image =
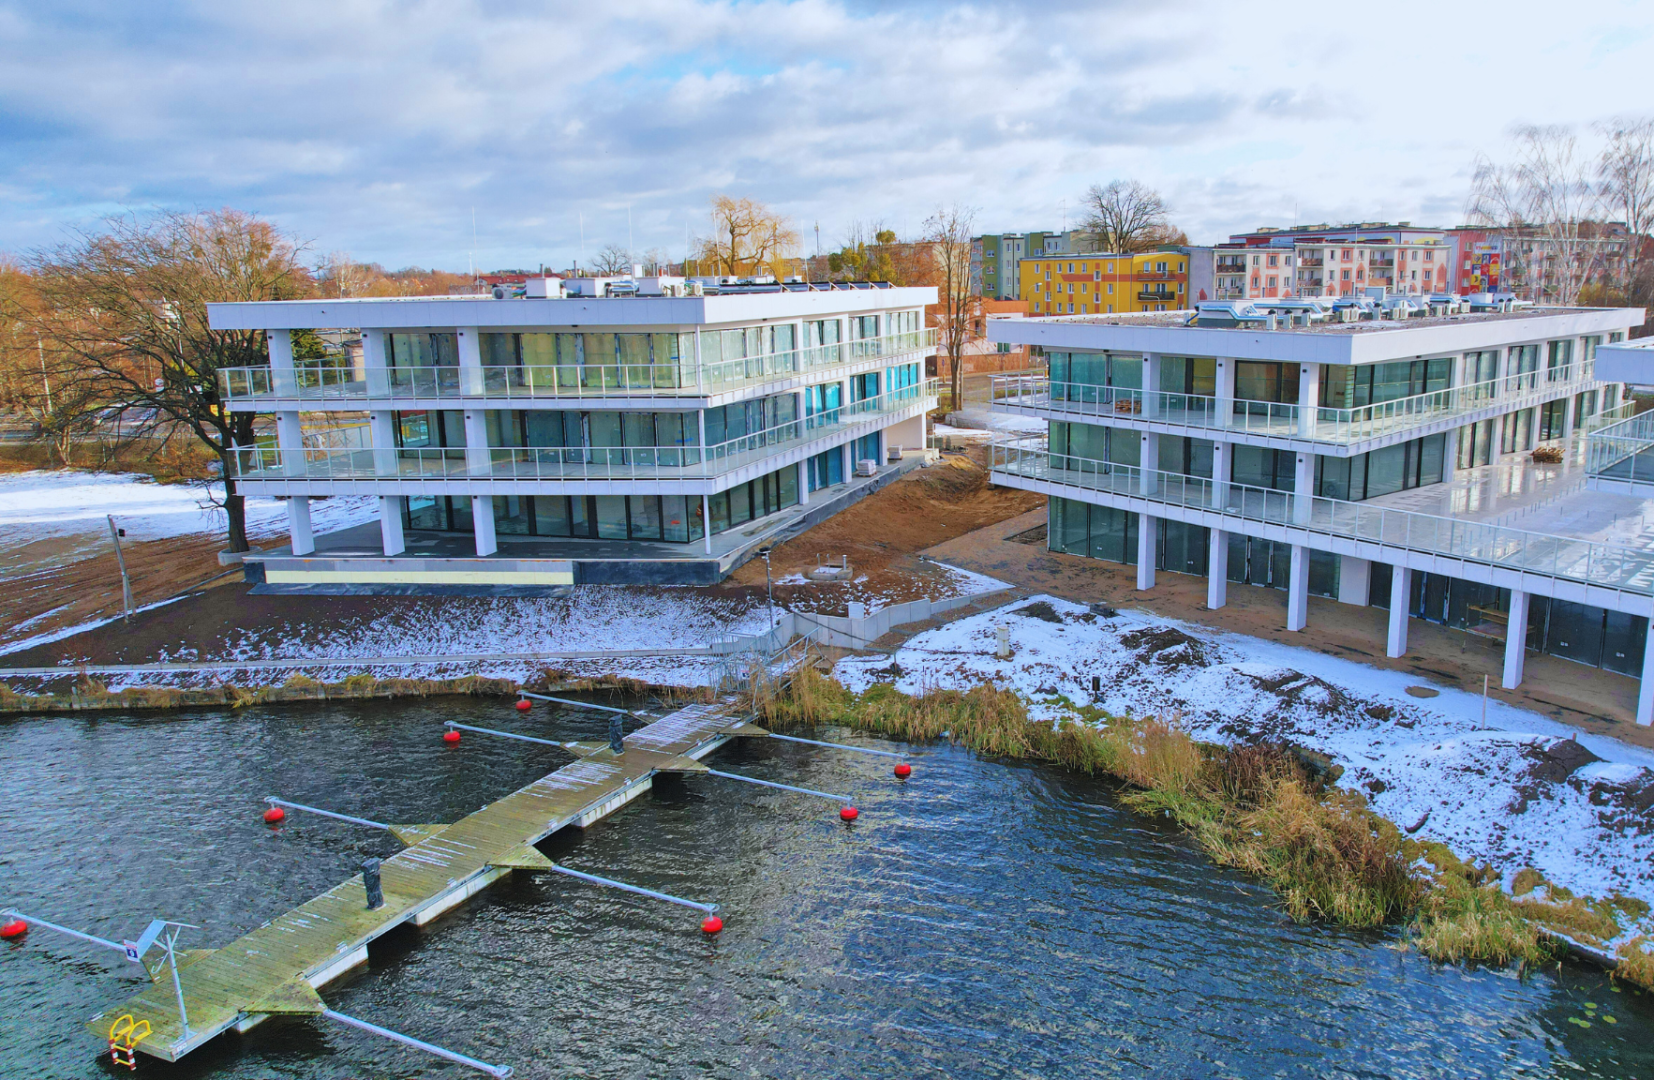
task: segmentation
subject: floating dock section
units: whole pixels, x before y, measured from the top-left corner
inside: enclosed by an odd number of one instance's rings
[[[316,989],[366,961],[368,943],[403,923],[426,924],[514,869],[549,869],[552,863],[533,846],[565,826],[589,826],[649,790],[656,772],[707,772],[697,760],[735,736],[769,734],[739,718],[733,701],[682,708],[626,736],[621,753],[598,743],[564,744],[581,758],[454,823],[393,826],[390,830],[409,847],[382,863],[383,906],[370,910],[363,876],[357,876],[221,948],[179,954],[179,994],[169,971],[151,988],[89,1021],[88,1028],[99,1042],[110,1041],[112,1023],[149,1028],[135,1050],[173,1062],[227,1030],[247,1031],[272,1015],[328,1015]]]

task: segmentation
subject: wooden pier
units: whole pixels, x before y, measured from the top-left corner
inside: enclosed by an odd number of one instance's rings
[[[697,760],[735,736],[768,734],[744,722],[731,702],[682,708],[626,736],[619,755],[606,744],[565,744],[582,757],[453,824],[393,825],[392,832],[409,846],[381,864],[384,905],[370,911],[363,877],[358,875],[221,948],[180,954],[178,971],[189,1029],[182,1022],[170,970],[159,971],[156,985],[89,1021],[88,1028],[100,1042],[109,1040],[112,1023],[148,1024],[149,1034],[136,1044],[137,1051],[173,1062],[227,1030],[246,1031],[273,1015],[322,1015],[326,1007],[315,990],[366,960],[368,943],[403,923],[426,924],[514,869],[547,869],[552,863],[533,846],[564,826],[589,826],[650,789],[655,773],[706,771]]]

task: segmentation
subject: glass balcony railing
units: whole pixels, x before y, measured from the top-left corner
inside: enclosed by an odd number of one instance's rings
[[[992,407],[999,411],[1138,420],[1205,429],[1220,429],[1333,443],[1351,443],[1409,429],[1428,422],[1487,409],[1495,405],[1522,408],[1594,386],[1591,362],[1528,372],[1356,408],[1316,408],[1308,411],[1296,404],[1163,392],[1148,393],[1135,388],[1052,381],[1045,376],[1009,375],[990,377]]]
[[[1210,511],[1235,519],[1294,527],[1325,536],[1367,541],[1642,595],[1654,595],[1654,553],[1576,538],[1532,532],[1483,523],[1281,491],[1166,472],[1152,472],[1096,460],[1049,453],[1046,446],[1033,440],[994,442],[989,465],[996,480],[1024,478],[1079,490],[1106,492],[1165,505]]]
[[[615,479],[622,480],[678,480],[715,477],[788,448],[837,433],[881,416],[934,405],[939,382],[931,380],[709,446],[408,448],[394,447],[276,449],[272,448],[237,448],[235,464],[236,477],[250,481],[297,480],[545,480]]]
[[[1654,412],[1644,412],[1593,431],[1586,439],[1587,475],[1593,478],[1654,485]]]
[[[225,400],[371,400],[391,398],[439,398],[484,397],[505,400],[715,394],[763,382],[797,376],[836,365],[902,355],[931,348],[935,343],[934,328],[914,332],[709,362],[697,367],[693,356],[665,364],[579,363],[466,368],[460,366],[353,368],[304,363],[286,371],[264,366],[220,370],[220,389]]]

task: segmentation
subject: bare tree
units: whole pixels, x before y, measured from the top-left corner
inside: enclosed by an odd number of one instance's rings
[[[1573,130],[1559,126],[1525,126],[1515,131],[1516,160],[1501,165],[1482,155],[1477,162],[1466,213],[1471,223],[1507,233],[1503,266],[1515,285],[1526,289],[1534,300],[1568,306],[1578,302],[1580,289],[1600,271],[1607,238],[1601,226],[1601,189],[1593,179],[1593,167],[1579,152]]]
[[[937,209],[924,223],[923,243],[930,246],[934,258],[938,298],[932,321],[938,332],[938,343],[950,360],[950,396],[953,409],[960,409],[963,399],[963,354],[971,333],[971,318],[978,298],[971,296],[971,256],[975,209],[954,205]]]
[[[592,266],[595,273],[600,276],[627,275],[632,272],[633,262],[631,252],[611,243],[598,252],[594,258]]]
[[[1627,230],[1625,257],[1619,262],[1617,288],[1626,299],[1632,298],[1645,275],[1644,247],[1654,230],[1654,118],[1631,119],[1617,118],[1600,129],[1607,138],[1598,167],[1602,199],[1610,214],[1622,220]]]
[[[360,296],[377,280],[383,277],[382,271],[375,265],[358,263],[345,252],[337,251],[331,253],[316,267],[314,275],[322,292],[327,295],[336,295],[341,298]]]
[[[73,241],[32,254],[27,264],[40,295],[38,308],[24,316],[45,345],[56,392],[69,391],[104,408],[118,410],[134,434],[148,434],[180,426],[192,432],[222,463],[230,551],[247,551],[244,497],[237,493],[236,449],[253,443],[253,414],[229,411],[220,395],[219,370],[265,364],[268,354],[264,331],[215,331],[208,323],[208,302],[281,300],[309,296],[313,282],[299,261],[300,247],[269,223],[251,215],[228,209],[202,213],[161,213],[147,217],[125,216],[108,219],[102,233],[81,233]]]
[[[1159,194],[1138,181],[1115,180],[1104,186],[1092,184],[1083,200],[1085,215],[1081,229],[1091,234],[1098,250],[1119,255],[1151,249],[1171,228],[1167,219],[1168,208]]]
[[[779,276],[784,275],[786,260],[799,245],[799,236],[785,216],[751,199],[717,195],[712,200],[713,235],[700,241],[696,259],[714,273],[735,276],[769,271]]]

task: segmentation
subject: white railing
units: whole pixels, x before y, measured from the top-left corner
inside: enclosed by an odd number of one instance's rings
[[[294,451],[271,448],[237,448],[235,463],[236,476],[245,480],[408,480],[433,479],[502,480],[672,480],[716,477],[784,449],[834,434],[877,417],[933,404],[938,380],[932,380],[708,446],[688,445],[637,447],[553,447],[409,448],[389,447],[341,448],[317,447]]]
[[[882,337],[800,348],[749,357],[719,359],[697,367],[693,356],[664,364],[633,364],[590,362],[499,366],[365,367],[345,368],[324,364],[299,364],[290,370],[261,366],[220,370],[221,396],[232,401],[263,398],[317,400],[486,397],[504,400],[527,399],[645,396],[716,393],[842,364],[902,355],[934,347],[935,329],[926,329]]]
[[[1522,373],[1355,408],[1315,407],[1311,423],[1298,404],[1164,392],[1147,393],[1140,389],[1051,380],[1041,375],[991,375],[992,407],[1001,411],[1029,413],[1049,412],[1150,421],[1183,426],[1231,430],[1339,443],[1360,441],[1499,405],[1520,408],[1594,386],[1591,362]]]
[[[1643,412],[1603,427],[1586,436],[1587,474],[1592,477],[1627,482],[1654,483],[1654,446],[1654,412]]]
[[[1368,541],[1638,594],[1654,596],[1654,554],[1597,542],[1327,498],[1151,470],[1066,455],[1051,455],[1045,447],[1027,441],[994,443],[991,448],[992,472],[1083,490],[1098,491],[1173,506],[1199,509],[1237,518],[1300,528],[1319,534]]]

